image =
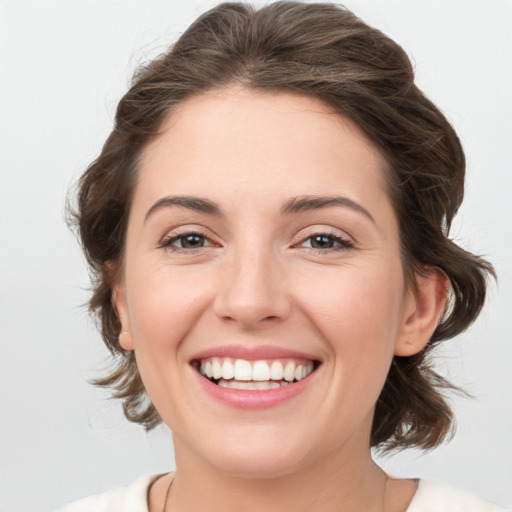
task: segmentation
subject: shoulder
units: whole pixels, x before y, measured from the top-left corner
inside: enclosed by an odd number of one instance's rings
[[[146,476],[125,487],[118,488],[96,495],[81,499],[61,508],[56,512],[147,512],[147,493],[150,485],[158,476]]]
[[[503,509],[468,492],[446,485],[427,480],[420,480],[416,493],[407,511],[408,512],[505,512]]]

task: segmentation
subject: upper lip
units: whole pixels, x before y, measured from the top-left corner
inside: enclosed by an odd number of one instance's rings
[[[310,354],[282,347],[270,345],[257,346],[235,345],[220,345],[222,346],[213,347],[203,350],[195,354],[191,357],[190,361],[205,359],[213,357],[230,357],[234,359],[242,359],[252,361],[268,359],[283,359],[287,358],[294,359],[302,359],[314,361],[318,361],[319,358]]]

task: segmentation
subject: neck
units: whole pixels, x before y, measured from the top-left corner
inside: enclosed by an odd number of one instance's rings
[[[342,509],[346,512],[358,512],[362,510],[369,512],[383,512],[388,476],[372,461],[369,448],[365,457],[361,457],[361,453],[350,454],[348,449],[336,456],[326,457],[314,464],[305,465],[290,473],[270,478],[260,477],[244,477],[227,474],[201,460],[175,438],[176,465],[177,469],[169,496],[168,510],[183,512],[202,510],[206,509],[212,512],[226,512],[244,510],[244,512],[294,510],[294,512],[333,512]]]

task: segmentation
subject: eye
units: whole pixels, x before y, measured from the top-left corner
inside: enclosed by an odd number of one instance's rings
[[[170,236],[162,242],[162,246],[172,251],[188,251],[200,249],[204,247],[212,246],[213,245],[205,235],[195,232],[190,232]]]
[[[348,249],[353,247],[352,242],[337,235],[330,233],[317,233],[308,237],[301,242],[300,246],[310,248],[320,252],[328,252]]]

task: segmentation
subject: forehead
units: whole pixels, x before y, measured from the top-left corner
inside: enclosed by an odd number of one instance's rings
[[[288,195],[321,194],[348,192],[356,196],[366,194],[370,188],[378,195],[386,190],[384,175],[385,161],[379,152],[352,120],[334,112],[333,108],[318,99],[300,94],[281,91],[263,92],[237,88],[212,91],[190,98],[168,117],[162,127],[160,135],[147,146],[140,161],[139,194],[154,197],[165,192],[205,195],[205,191],[217,196],[232,193],[259,195],[272,194],[283,199]]]

